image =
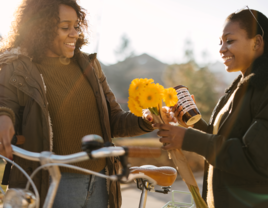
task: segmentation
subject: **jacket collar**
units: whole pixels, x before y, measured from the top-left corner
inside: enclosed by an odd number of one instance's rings
[[[4,64],[8,64],[13,62],[13,61],[18,59],[21,56],[28,57],[31,61],[32,59],[27,55],[26,51],[20,49],[22,48],[18,47],[17,48],[13,48],[4,52],[0,54],[0,66]]]
[[[230,87],[225,90],[225,93],[227,93],[231,91],[235,88],[248,83],[250,85],[255,88],[260,89],[264,89],[268,84],[268,54],[266,53],[256,59],[251,66],[247,75],[243,78],[242,79],[242,75],[239,75],[230,86]]]

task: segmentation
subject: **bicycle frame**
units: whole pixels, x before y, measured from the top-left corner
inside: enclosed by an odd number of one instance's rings
[[[89,174],[94,174],[94,175],[112,180],[119,180],[124,183],[128,183],[132,181],[137,178],[143,178],[149,181],[153,184],[157,183],[151,178],[143,174],[127,175],[115,175],[109,176],[101,174],[96,172],[71,165],[65,163],[70,163],[83,161],[98,158],[108,157],[121,156],[125,155],[128,152],[122,147],[104,147],[90,152],[90,156],[87,152],[81,152],[65,156],[55,155],[51,152],[45,151],[40,153],[36,153],[25,150],[13,145],[12,144],[13,154],[28,160],[40,162],[41,166],[36,169],[32,174],[30,178],[25,171],[18,165],[16,163],[1,155],[0,157],[5,159],[20,169],[24,174],[27,178],[29,182],[26,186],[26,190],[28,190],[30,183],[33,187],[33,189],[37,190],[31,178],[41,169],[45,168],[48,170],[51,177],[51,182],[49,188],[43,207],[46,208],[51,208],[53,204],[59,184],[61,177],[59,166],[67,167],[79,170]],[[36,199],[36,207],[39,208],[39,195],[35,190]]]
[[[170,190],[168,186],[166,191],[164,188],[164,191],[154,190],[154,186],[156,185],[156,181],[151,178],[143,173],[135,174],[131,174],[127,171],[121,171],[125,174],[119,175],[115,175],[109,176],[85,169],[72,165],[66,164],[77,162],[98,158],[117,156],[121,157],[123,163],[123,167],[127,167],[126,163],[125,165],[126,160],[124,156],[129,153],[128,149],[123,147],[103,147],[99,149],[88,152],[81,152],[69,155],[59,156],[61,155],[55,155],[51,152],[46,151],[39,153],[30,152],[13,145],[12,144],[13,154],[28,160],[40,162],[41,166],[36,169],[29,178],[27,174],[21,167],[14,162],[5,157],[1,155],[0,156],[1,157],[12,163],[22,171],[27,178],[28,182],[25,191],[29,190],[30,183],[34,190],[36,198],[36,207],[39,208],[39,195],[37,190],[32,180],[32,179],[39,170],[43,169],[47,169],[51,177],[51,181],[47,195],[44,203],[43,208],[51,208],[53,204],[57,191],[61,177],[59,166],[61,166],[76,169],[82,171],[86,173],[91,174],[108,179],[113,180],[117,180],[123,183],[127,183],[131,182],[136,179],[144,182],[143,184],[139,207],[141,208],[145,208],[146,204],[147,196],[148,191],[152,191],[165,193]],[[172,203],[170,202],[164,207],[169,207],[169,205],[174,205],[179,203],[174,201],[174,194],[173,197]],[[181,203],[181,205],[191,205],[186,203]]]

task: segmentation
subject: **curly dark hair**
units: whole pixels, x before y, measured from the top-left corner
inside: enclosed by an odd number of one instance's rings
[[[59,14],[59,6],[62,4],[72,7],[76,12],[78,17],[79,23],[79,38],[76,43],[76,48],[73,55],[80,53],[81,47],[88,42],[83,33],[87,30],[88,26],[86,18],[86,10],[77,4],[77,0],[23,0],[16,13],[16,18],[12,25],[11,32],[9,36],[5,41],[5,45],[0,49],[0,53],[13,48],[19,47],[27,52],[28,56],[32,58],[36,62],[40,62],[45,55],[48,49],[52,44],[57,34],[58,25],[60,21]]]

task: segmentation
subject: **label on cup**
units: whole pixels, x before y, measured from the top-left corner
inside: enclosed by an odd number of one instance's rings
[[[180,104],[183,108],[183,114],[184,114],[188,111],[192,109],[193,109],[197,108],[188,90],[184,88],[178,88],[180,89],[176,89],[178,100],[178,106],[180,106]]]

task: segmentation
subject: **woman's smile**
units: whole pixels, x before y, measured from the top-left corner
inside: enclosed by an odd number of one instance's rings
[[[234,59],[234,57],[232,56],[223,56],[222,58],[224,62],[224,63],[226,66],[231,64],[231,63]]]
[[[75,44],[77,43],[74,42],[70,43],[72,42],[68,43],[64,43],[66,47],[70,48],[71,49],[75,50]]]

